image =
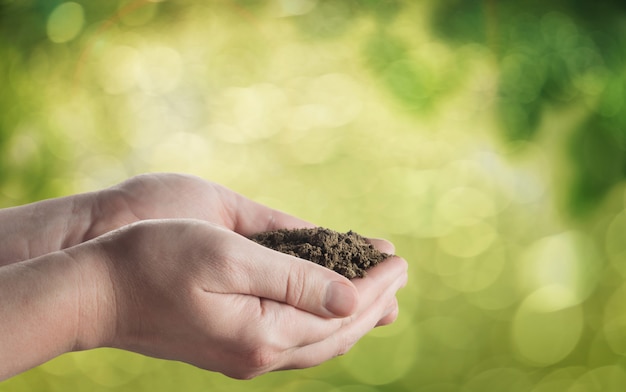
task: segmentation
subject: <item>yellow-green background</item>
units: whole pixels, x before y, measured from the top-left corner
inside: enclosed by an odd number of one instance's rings
[[[305,0],[117,1],[0,0],[0,207],[102,188],[144,171],[178,171],[192,173],[223,184],[251,198],[328,227],[391,239],[410,264],[410,282],[399,295],[401,314],[396,324],[373,331],[346,355],[313,369],[275,373],[245,383],[188,366],[108,349],[68,354],[0,384],[0,391],[364,391],[624,391],[626,387],[626,198],[623,178],[626,170],[626,9],[622,2],[514,1]]]

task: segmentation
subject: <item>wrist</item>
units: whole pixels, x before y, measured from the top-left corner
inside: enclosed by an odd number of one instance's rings
[[[114,304],[110,299],[111,290],[107,286],[106,270],[97,251],[93,251],[89,246],[80,246],[68,250],[49,253],[40,257],[9,265],[0,268],[0,380],[34,367],[66,352],[89,349],[106,345],[114,331]]]
[[[0,256],[0,266],[34,258],[70,247],[83,241],[88,232],[93,225],[95,198],[93,192],[71,196],[45,200],[31,204],[0,210],[0,248],[2,252]]]
[[[135,222],[140,219],[130,210],[127,199],[122,191],[116,187],[111,187],[84,195],[88,200],[89,217],[88,218],[89,224],[81,234],[81,242],[90,240],[109,232]]]
[[[73,351],[79,351],[102,347],[111,346],[116,334],[116,305],[114,288],[106,255],[97,241],[90,241],[74,247],[64,250],[63,253],[74,262],[75,268],[76,289],[77,296],[76,307],[77,321],[75,339],[73,346]]]

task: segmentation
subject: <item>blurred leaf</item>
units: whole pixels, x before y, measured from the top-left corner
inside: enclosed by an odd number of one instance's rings
[[[376,35],[372,36],[366,43],[363,51],[366,64],[370,67],[375,77],[380,81],[381,85],[410,110],[419,112],[428,107],[432,101],[430,83],[433,79],[425,66],[421,66],[408,57],[407,45],[400,39],[387,34],[383,31],[379,31]]]
[[[624,148],[623,129],[615,128],[613,123],[596,116],[591,118],[584,124],[577,129],[571,140],[570,153],[575,178],[571,195],[570,204],[572,211],[577,214],[584,214],[592,210],[594,206],[598,204],[611,188],[626,175],[626,149]]]
[[[433,2],[434,9],[430,21],[434,32],[443,38],[462,43],[473,42],[485,42],[486,38],[485,34],[486,28],[485,11],[485,7],[495,5],[495,1],[465,0],[443,0],[441,1]]]
[[[586,100],[592,101],[597,89],[602,90],[594,111],[603,113],[605,117],[593,116],[573,133],[572,152],[576,180],[571,185],[572,200],[570,211],[575,215],[596,205],[609,190],[625,178],[621,165],[622,152],[616,146],[621,140],[609,140],[609,134],[623,133],[624,125],[617,114],[621,112],[626,93],[621,77],[626,60],[626,30],[624,22],[626,3],[618,1],[608,1],[596,6],[583,1],[525,2],[469,1],[450,0],[437,2],[432,22],[433,30],[453,44],[471,41],[490,45],[498,55],[501,70],[496,109],[505,141],[532,140],[539,131],[544,111]]]

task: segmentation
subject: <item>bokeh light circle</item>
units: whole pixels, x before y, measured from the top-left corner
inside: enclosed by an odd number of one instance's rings
[[[359,382],[368,385],[381,385],[390,383],[403,377],[409,372],[416,359],[416,336],[411,330],[390,338],[368,337],[362,340],[350,350],[348,354],[341,358],[341,364],[346,371]]]
[[[101,86],[107,93],[116,95],[129,92],[136,85],[141,69],[141,56],[138,50],[128,45],[114,45],[103,49],[99,57],[98,72],[98,80]]]
[[[585,373],[587,368],[582,366],[573,366],[571,367],[565,367],[554,370],[537,382],[531,392],[545,392],[564,391],[568,391],[569,387],[582,375]]]
[[[497,237],[497,234],[492,225],[486,222],[480,221],[470,225],[460,226],[454,227],[449,233],[439,238],[439,244],[442,250],[451,255],[466,258],[478,256],[487,250]]]
[[[439,200],[436,207],[438,215],[452,224],[457,226],[474,224],[493,215],[495,212],[494,204],[489,196],[479,190],[469,187],[460,187],[452,189],[444,194]]]
[[[626,315],[624,311],[624,304],[626,304],[626,284],[622,284],[619,288],[614,291],[607,302],[604,311],[603,330],[605,338],[611,350],[617,354],[626,356]]]
[[[460,258],[449,255],[444,252],[439,252],[436,258],[439,273],[442,277],[442,281],[449,287],[461,292],[477,292],[486,289],[496,282],[503,270],[507,260],[506,247],[502,242],[497,240],[486,251],[474,257],[466,258]]]
[[[140,49],[140,58],[141,70],[136,74],[137,86],[143,91],[148,94],[155,95],[163,94],[174,90],[179,84],[183,75],[183,65],[180,53],[176,50],[170,47],[162,45],[152,45]]]
[[[75,2],[64,2],[57,6],[48,17],[46,28],[49,39],[53,42],[58,43],[62,43],[73,40],[82,30],[84,23],[84,11],[82,6]]]
[[[534,293],[535,299],[542,294],[542,300],[535,302],[540,306],[554,310],[579,304],[591,295],[597,284],[602,266],[599,262],[598,252],[592,239],[583,233],[576,231],[570,231],[544,237],[531,244],[520,256],[520,273],[518,274],[522,290],[528,293]]]
[[[589,371],[577,379],[569,389],[567,389],[567,392],[623,392],[626,384],[626,373],[622,367],[618,365],[610,365],[596,368]]]
[[[537,292],[530,295],[519,307],[513,319],[511,334],[513,345],[515,350],[523,360],[535,366],[547,366],[557,363],[573,351],[580,340],[583,328],[583,310],[578,306],[552,311],[546,311],[537,308],[537,303],[541,301],[537,296],[543,297],[541,292]],[[563,328],[566,324],[567,328]]]
[[[518,369],[512,368],[493,368],[478,374],[469,380],[464,386],[462,390],[464,392],[506,391],[509,392],[525,392],[529,390],[532,384],[529,378],[525,373]]]

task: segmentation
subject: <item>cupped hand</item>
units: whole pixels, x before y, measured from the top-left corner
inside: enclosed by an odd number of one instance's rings
[[[366,278],[350,281],[336,273],[313,263],[267,249],[220,225],[199,220],[168,219],[141,221],[88,242],[83,246],[96,246],[105,261],[113,292],[107,305],[108,313],[115,321],[113,331],[102,331],[100,344],[126,349],[155,357],[183,361],[202,368],[220,372],[232,377],[248,379],[272,370],[310,367],[344,353],[374,326],[391,323],[397,314],[396,291],[406,283],[406,262],[397,256],[388,259],[371,270]],[[283,216],[265,215],[260,226],[228,217],[239,216],[235,210],[224,209],[224,221],[244,233],[265,226],[269,228]],[[390,245],[384,242],[377,244],[388,249]]]
[[[284,228],[314,227],[305,221],[255,202],[223,186],[191,175],[172,173],[151,173],[133,177],[122,183],[95,193],[91,226],[84,239],[91,239],[110,231],[141,220],[186,218],[202,220],[219,225],[245,236],[249,236],[258,232]]]

